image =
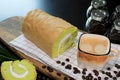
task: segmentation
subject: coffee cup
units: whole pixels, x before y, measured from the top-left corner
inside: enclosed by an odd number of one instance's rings
[[[106,62],[107,62],[112,59],[118,57],[116,56],[120,53],[119,52],[118,50],[111,47],[111,45],[110,40],[106,37],[102,35],[95,34],[91,34],[85,33],[86,34],[82,34],[79,39],[78,46],[78,51],[77,55],[78,65],[83,68],[86,68],[84,67],[91,69],[98,69],[100,70],[105,66]]]

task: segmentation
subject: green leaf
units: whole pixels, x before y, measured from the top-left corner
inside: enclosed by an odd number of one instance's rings
[[[11,61],[18,60],[10,57],[9,57],[2,55],[0,55],[0,62],[6,61],[10,61],[13,60]]]
[[[1,48],[0,49],[0,55],[4,55],[4,56],[16,59],[20,59],[20,57],[19,57],[15,54],[5,49]]]

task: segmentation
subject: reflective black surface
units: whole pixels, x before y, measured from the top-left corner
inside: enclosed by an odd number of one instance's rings
[[[66,20],[72,24],[76,26],[81,29],[85,28],[84,27],[84,26],[86,19],[86,10],[90,4],[90,0],[1,0],[0,3],[0,21],[1,21],[9,17],[14,16],[24,16],[28,13],[27,12],[33,9],[38,8],[43,10],[47,12],[52,15],[60,17]]]
[[[66,20],[72,24],[76,26],[80,29],[84,29],[84,27],[86,19],[86,11],[87,9],[90,5],[91,0],[0,0],[0,21],[1,21],[9,17],[16,16],[24,16],[28,13],[27,12],[33,9],[37,9],[35,8],[41,9],[47,12],[52,15],[60,17]],[[120,1],[118,0],[106,0],[108,4],[108,6],[107,4],[110,13],[112,13],[116,5],[120,4]]]

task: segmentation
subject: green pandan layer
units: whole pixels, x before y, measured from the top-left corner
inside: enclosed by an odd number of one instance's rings
[[[36,80],[37,73],[35,68],[32,63],[25,59],[20,61],[19,60],[13,61],[6,61],[2,63],[1,68],[1,73],[4,79],[5,80]]]
[[[57,56],[58,56],[74,45],[75,45],[75,40],[78,32],[78,29],[76,27],[72,27],[72,28],[67,29],[63,31],[63,33],[59,37],[55,43],[53,47],[53,52],[52,53],[54,53],[52,54],[52,58],[58,57]],[[63,39],[64,39],[64,40]],[[63,41],[62,41],[63,40]]]

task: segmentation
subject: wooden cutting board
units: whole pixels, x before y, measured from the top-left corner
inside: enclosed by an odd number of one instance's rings
[[[14,16],[16,17],[12,17],[2,21],[1,23],[0,21],[0,41],[3,43],[9,48],[16,54],[22,58],[28,59],[35,65],[37,70],[41,72],[54,79],[59,80],[67,80],[71,79],[70,80],[73,78],[69,77],[69,76],[57,71],[58,70],[53,69],[46,65],[36,60],[35,60],[32,58],[25,55],[21,52],[10,46],[9,47],[9,42],[16,38],[17,37],[22,34],[21,29],[22,22],[24,18],[25,17],[19,16]]]

